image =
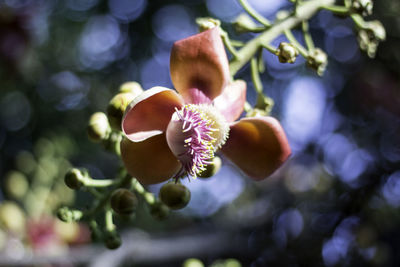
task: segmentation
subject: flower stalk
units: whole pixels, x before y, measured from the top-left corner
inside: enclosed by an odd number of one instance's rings
[[[281,34],[285,32],[285,30],[294,28],[298,24],[311,18],[317,11],[326,6],[334,5],[335,0],[312,0],[301,3],[297,8],[297,12],[290,15],[286,18],[278,21],[262,33],[250,41],[237,52],[238,57],[231,60],[230,65],[230,70],[232,77],[248,62],[249,62],[254,55],[263,44],[268,44],[277,37]],[[241,4],[245,1],[242,0],[238,0]]]

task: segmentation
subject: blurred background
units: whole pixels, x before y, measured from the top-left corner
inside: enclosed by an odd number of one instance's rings
[[[76,194],[63,184],[63,175],[72,166],[87,168],[94,178],[113,178],[120,164],[118,158],[104,151],[102,147],[88,141],[86,134],[87,120],[94,111],[105,111],[108,102],[124,81],[138,81],[145,90],[158,85],[172,88],[169,72],[169,53],[174,41],[197,33],[196,17],[212,16],[219,19],[232,38],[246,40],[252,35],[236,36],[229,23],[243,11],[236,0],[0,0],[0,172],[2,191],[0,195],[0,265],[71,266],[180,266],[187,258],[198,258],[207,266],[239,266],[224,264],[225,259],[234,258],[244,266],[400,266],[400,232],[400,33],[400,3],[395,0],[375,0],[374,15],[366,20],[379,19],[387,30],[387,40],[380,45],[375,59],[369,59],[359,48],[352,21],[322,11],[310,21],[311,32],[317,46],[325,50],[329,56],[329,64],[323,77],[319,77],[305,66],[305,60],[299,57],[295,64],[280,64],[276,56],[264,52],[266,70],[262,75],[265,93],[276,101],[272,114],[280,120],[287,133],[293,152],[291,159],[273,177],[261,182],[255,182],[245,177],[226,160],[220,172],[212,178],[185,182],[193,194],[189,206],[161,222],[153,219],[146,208],[139,209],[134,223],[119,222],[123,245],[117,251],[109,251],[100,244],[90,243],[90,230],[83,224],[65,224],[54,218],[54,211],[61,205],[85,207],[91,203],[84,192]],[[250,4],[260,13],[273,20],[276,11],[292,6],[288,0],[249,0]],[[244,68],[236,76],[248,82],[248,99],[252,104],[256,100],[248,69]],[[285,39],[281,37],[271,43],[276,46]],[[152,186],[151,190],[157,193],[160,186]]]

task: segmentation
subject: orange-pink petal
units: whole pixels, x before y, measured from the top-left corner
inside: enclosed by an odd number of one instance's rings
[[[186,103],[206,103],[219,96],[230,79],[228,59],[220,36],[220,31],[218,27],[203,32],[178,41],[174,43],[171,53],[170,66],[171,79],[176,89],[183,97]]]
[[[269,176],[283,164],[291,154],[291,150],[287,139],[283,129],[278,121],[271,117],[256,117],[254,118],[245,118],[235,123],[231,126],[229,139],[222,148],[223,154],[254,180],[260,180]]]
[[[122,129],[129,140],[137,142],[158,134],[166,130],[167,127],[172,115],[175,111],[175,107],[179,109],[183,106],[183,99],[173,90],[162,87],[154,87],[144,92],[132,101],[126,110],[122,123]]]
[[[165,181],[172,177],[180,170],[181,165],[174,155],[173,155],[168,146],[166,141],[165,132],[148,138],[146,140],[139,142],[133,142],[125,137],[121,143],[121,157],[129,174],[136,178],[141,184],[153,184]]]
[[[225,87],[221,95],[214,99],[214,105],[224,116],[228,122],[232,122],[239,118],[243,111],[246,100],[246,83],[242,80],[236,80]]]

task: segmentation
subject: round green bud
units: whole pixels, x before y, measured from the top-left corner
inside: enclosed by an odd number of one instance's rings
[[[160,190],[159,195],[160,200],[171,209],[175,210],[184,208],[189,202],[191,197],[191,194],[188,188],[181,184],[179,184],[172,182],[173,183],[168,183],[164,184]]]
[[[135,95],[136,96],[140,95],[143,91],[143,89],[139,83],[132,81],[130,82],[126,82],[121,85],[119,89],[119,92],[122,93],[131,93]]]
[[[313,69],[317,72],[318,75],[322,76],[322,75],[325,70],[328,63],[328,58],[326,53],[320,49],[318,48],[317,48],[310,52],[307,58],[307,66]]]
[[[298,50],[292,44],[285,42],[281,42],[276,52],[276,56],[277,55],[280,62],[283,63],[294,63],[296,59],[299,54]]]
[[[20,171],[26,174],[32,174],[35,170],[37,166],[37,162],[36,162],[35,158],[31,152],[26,151],[22,151],[18,153],[16,157],[16,168]]]
[[[123,188],[119,188],[121,189],[116,189],[112,194],[110,200],[111,206],[114,211],[119,214],[124,215],[128,215],[134,212],[136,209],[138,205],[138,200],[135,194],[128,190]]]
[[[225,262],[225,267],[242,267],[242,265],[238,260],[231,258],[229,260],[228,258]]]
[[[110,125],[107,117],[105,113],[101,112],[96,112],[90,117],[88,126],[87,131],[89,139],[94,142],[99,142],[102,140],[106,139],[111,131]]]
[[[219,27],[221,24],[222,23],[218,20],[213,18],[207,17],[201,17],[196,19],[196,22],[199,27],[199,31],[202,32],[211,29],[215,27]]]
[[[240,34],[241,33],[251,32],[256,30],[258,27],[257,25],[251,17],[245,13],[241,13],[233,22],[233,26],[235,31]]]
[[[204,267],[204,264],[198,259],[194,258],[191,258],[187,259],[183,262],[182,267]]]
[[[153,218],[157,219],[158,220],[162,220],[168,217],[169,213],[169,209],[166,205],[161,202],[155,202],[155,203],[151,205],[151,209],[150,212]]]
[[[11,201],[3,201],[0,205],[0,228],[10,231],[16,234],[20,234],[24,231],[25,227],[25,222],[26,220],[24,211],[15,203]]]
[[[279,20],[283,20],[290,16],[292,14],[287,10],[281,10],[277,12],[276,15],[276,19]]]
[[[121,239],[118,233],[114,231],[107,231],[106,233],[105,231],[104,242],[105,246],[109,249],[116,249],[120,247],[122,243]]]
[[[74,168],[72,168],[65,174],[64,181],[66,185],[70,188],[75,190],[80,189],[83,185],[84,176],[80,169]]]
[[[107,114],[112,128],[119,131],[121,130],[121,124],[124,113],[129,104],[137,95],[134,94],[129,92],[127,93],[120,93],[114,96],[109,103],[107,109]]]
[[[29,185],[27,178],[23,173],[16,171],[10,171],[10,172],[6,174],[6,180],[5,187],[10,196],[16,199],[22,199],[28,191]]]
[[[216,174],[220,169],[222,165],[222,161],[220,157],[216,156],[215,156],[210,164],[207,165],[205,170],[202,171],[198,176],[198,177],[203,178],[209,178]]]

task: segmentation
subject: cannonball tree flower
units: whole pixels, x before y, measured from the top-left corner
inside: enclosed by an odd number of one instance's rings
[[[195,178],[211,162],[215,154],[219,150],[245,173],[255,180],[260,180],[270,175],[285,162],[291,153],[286,136],[279,122],[271,117],[263,117],[245,118],[235,121],[242,114],[246,98],[246,84],[243,80],[230,81],[229,64],[220,35],[219,28],[214,28],[175,42],[172,49],[170,61],[171,78],[176,90],[160,87],[154,87],[145,91],[131,102],[126,111],[121,124],[125,137],[121,143],[121,157],[128,172],[144,184],[160,183],[173,177],[180,177],[186,174]]]

